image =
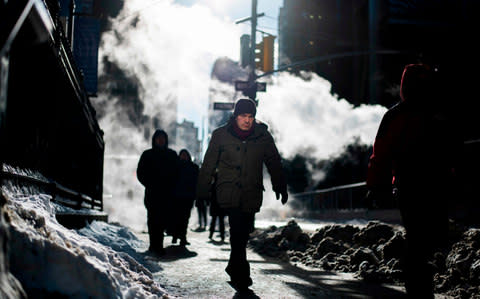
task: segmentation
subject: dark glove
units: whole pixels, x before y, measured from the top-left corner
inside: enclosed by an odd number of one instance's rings
[[[392,189],[390,188],[373,188],[369,190],[368,190],[365,196],[365,200],[366,206],[369,209],[378,209],[380,205],[385,204],[383,203],[391,201],[392,197]]]
[[[287,203],[288,199],[288,194],[285,190],[284,192],[274,192],[276,193],[276,197],[277,201],[280,197],[280,195],[282,196],[281,201],[284,206]]]

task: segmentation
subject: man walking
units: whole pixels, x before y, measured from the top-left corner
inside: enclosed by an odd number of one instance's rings
[[[259,211],[263,201],[263,164],[265,164],[270,175],[274,192],[279,200],[280,194],[284,205],[288,199],[287,187],[280,156],[272,136],[267,129],[267,125],[255,120],[256,110],[256,105],[251,99],[241,99],[236,102],[233,115],[227,124],[214,130],[200,170],[198,186],[198,196],[209,197],[209,192],[215,192],[217,201],[220,207],[225,209],[229,220],[231,252],[229,261],[226,270],[231,279],[230,283],[236,290],[246,290],[253,283],[250,274],[250,268],[246,254],[246,248],[250,233],[254,230],[254,214]],[[213,177],[215,180],[213,191],[211,190]]]

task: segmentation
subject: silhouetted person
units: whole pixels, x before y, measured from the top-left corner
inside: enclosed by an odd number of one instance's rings
[[[190,154],[186,149],[182,149],[179,153],[179,173],[175,195],[175,209],[173,213],[174,220],[173,235],[173,239],[180,238],[180,245],[184,246],[189,244],[187,240],[187,229],[192,207],[196,196],[196,188],[199,171],[199,167],[194,163],[192,161]]]
[[[225,210],[220,207],[216,199],[214,194],[212,194],[212,197],[210,201],[210,214],[211,220],[209,230],[209,239],[213,239],[213,236],[215,231],[217,220],[218,220],[219,231],[221,240],[221,242],[224,242],[225,236],[225,222],[224,222],[226,214]]]
[[[162,256],[165,252],[163,245],[164,233],[170,224],[171,220],[169,217],[172,211],[172,205],[174,198],[174,192],[178,174],[178,157],[175,151],[168,148],[168,136],[166,132],[162,130],[156,130],[152,138],[152,148],[143,152],[140,158],[137,169],[137,175],[138,179],[145,187],[145,194],[144,203],[147,210],[147,223],[150,242],[149,251]]]
[[[406,65],[402,76],[400,90],[401,102],[386,112],[378,129],[368,167],[367,185],[369,189],[368,197],[380,201],[392,195],[392,184],[398,191],[399,206],[406,233],[406,253],[404,261],[405,288],[410,298],[433,298],[433,272],[428,262],[434,252],[446,245],[448,229],[448,218],[447,201],[452,195],[455,161],[458,149],[461,144],[459,139],[455,137],[454,127],[447,118],[439,91],[435,85],[434,73],[429,66],[421,64]]]
[[[259,211],[262,204],[263,189],[263,164],[265,163],[271,178],[273,189],[278,199],[281,193],[283,205],[288,201],[287,187],[280,156],[272,136],[268,131],[266,125],[260,122],[255,122],[256,106],[252,100],[246,99],[239,99],[235,105],[233,116],[227,124],[213,131],[200,171],[199,182],[197,190],[199,197],[208,198],[211,185],[212,178],[217,172],[214,192],[218,203],[221,208],[225,209],[229,219],[231,254],[226,270],[231,279],[230,283],[236,290],[246,290],[252,283],[249,264],[247,260],[246,248],[250,233],[254,230],[254,221],[255,213]]]
[[[196,231],[203,231],[206,229],[207,223],[207,209],[208,203],[206,199],[197,197],[195,203],[195,205],[197,209],[199,226],[197,227]]]

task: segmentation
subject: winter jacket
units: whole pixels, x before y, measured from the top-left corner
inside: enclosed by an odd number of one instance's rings
[[[367,186],[372,190],[385,190],[391,188],[393,184],[402,191],[413,192],[423,191],[432,193],[439,186],[447,187],[453,179],[453,171],[461,144],[461,140],[455,134],[454,125],[443,116],[425,107],[418,105],[411,101],[402,101],[387,111],[382,120],[376,136],[372,154],[369,161],[367,177]]]
[[[190,161],[179,160],[179,175],[176,186],[176,190],[175,194],[177,198],[185,198],[192,199],[192,204],[196,196],[196,188],[198,177],[199,171],[199,167],[194,163]]]
[[[281,158],[266,124],[256,121],[252,134],[243,141],[235,135],[233,127],[234,120],[232,117],[226,125],[214,130],[200,170],[199,180],[197,190],[197,196],[208,198],[212,180],[218,160],[215,188],[217,202],[221,208],[239,208],[246,212],[258,212],[262,204],[264,187],[263,182],[263,164],[265,164],[270,175],[274,192],[286,192],[286,183],[281,162]]]

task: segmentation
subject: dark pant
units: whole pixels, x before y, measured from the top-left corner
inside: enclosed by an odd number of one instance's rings
[[[415,192],[402,192],[400,199],[400,211],[402,216],[402,220],[406,231],[406,253],[402,263],[404,268],[406,292],[409,298],[434,298],[433,278],[434,270],[429,262],[436,251],[441,251],[446,247],[448,231],[448,212],[443,194],[439,193]]]
[[[254,219],[255,213],[251,213],[243,212],[239,209],[228,209],[227,213],[229,221],[230,231],[230,236],[231,252],[229,261],[227,266],[226,271],[230,276],[232,281],[243,283],[249,281],[251,282],[250,273],[250,267],[247,259],[246,248],[249,238],[249,234],[253,231],[254,225]]]
[[[220,235],[222,240],[224,239],[225,235],[225,229],[224,216],[222,215],[212,215],[211,218],[210,228],[209,229],[210,233],[210,237],[211,239],[215,231],[216,223],[216,219],[218,219]]]
[[[173,232],[172,236],[175,238],[179,238],[181,241],[186,242],[187,231],[188,227],[189,220],[194,199],[190,198],[184,198],[180,197],[176,199],[177,203],[177,207],[174,211],[174,218],[172,232]]]
[[[166,229],[166,224],[162,216],[156,211],[151,211],[154,209],[153,208],[147,209],[147,223],[150,242],[150,250],[154,251],[163,249],[164,232]]]
[[[201,228],[203,228],[207,226],[207,208],[204,203],[199,203],[197,207],[198,216],[199,226]]]

